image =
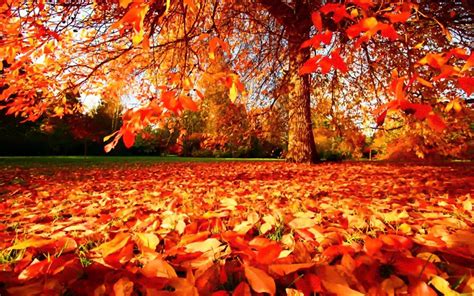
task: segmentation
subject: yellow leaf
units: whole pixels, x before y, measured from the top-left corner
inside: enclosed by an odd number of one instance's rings
[[[355,9],[352,9],[350,14],[351,16],[351,17],[355,18],[360,15],[359,14],[358,10],[354,8]]]
[[[396,295],[396,289],[398,289],[404,287],[405,285],[404,281],[397,277],[393,275],[391,275],[390,278],[384,280],[381,285],[381,289],[388,295]]]
[[[46,245],[52,242],[52,241],[53,240],[33,238],[35,239],[30,239],[16,244],[8,249],[17,250],[25,249],[31,247],[38,248]]]
[[[136,236],[136,242],[139,248],[143,251],[144,248],[152,250],[155,250],[160,241],[158,237],[155,234],[151,233],[137,233]]]
[[[138,33],[134,34],[133,38],[132,36],[132,41],[134,45],[138,45],[139,44],[143,41],[144,37],[144,34],[143,27]]]
[[[237,97],[238,91],[237,92],[237,87],[235,82],[233,82],[230,89],[229,90],[229,97],[232,103],[234,103]]]
[[[452,101],[448,103],[445,108],[445,112],[449,112],[453,107],[454,101]]]
[[[460,112],[462,108],[461,104],[456,100],[455,100],[453,104],[453,108],[456,112]]]
[[[437,255],[427,252],[423,252],[418,254],[417,253],[416,257],[424,260],[428,262],[441,262],[441,260]]]
[[[432,285],[440,292],[444,295],[447,296],[456,296],[460,295],[459,293],[451,289],[449,285],[449,282],[441,277],[434,275],[430,281],[431,285]]]
[[[303,217],[298,217],[300,218],[296,218],[289,222],[288,224],[291,228],[296,229],[308,228],[313,226],[317,224],[316,223],[314,219]]]
[[[127,8],[130,3],[134,1],[132,0],[119,0],[120,4],[121,7],[123,8]]]
[[[468,199],[469,200],[465,200],[463,203],[463,208],[467,211],[469,212],[472,211],[473,207],[472,202]]]
[[[287,296],[304,296],[304,293],[298,290],[289,288],[285,288],[287,289],[285,291]]]
[[[165,14],[167,14],[169,10],[170,6],[170,0],[166,0],[166,5]]]
[[[368,30],[372,29],[376,27],[378,23],[377,19],[374,17],[368,17],[370,18],[365,18],[362,23],[363,28],[364,28]]]
[[[222,244],[222,242],[215,238],[209,238],[204,241],[197,242],[191,243],[185,246],[185,248],[186,252],[190,253],[199,252],[203,252],[203,253],[214,250],[218,250],[219,248]]]
[[[410,225],[406,224],[407,223],[402,223],[398,228],[400,231],[406,234],[411,232],[411,228]]]
[[[424,43],[425,42],[421,42],[417,44],[414,46],[414,49],[418,49],[422,48],[422,47]]]

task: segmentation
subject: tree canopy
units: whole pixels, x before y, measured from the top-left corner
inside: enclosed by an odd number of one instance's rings
[[[298,0],[195,1],[191,0],[167,0],[25,1],[5,0],[0,3],[0,18],[3,25],[0,29],[0,55],[3,59],[0,80],[1,89],[0,104],[9,113],[34,121],[43,115],[59,117],[81,110],[77,104],[71,104],[66,98],[70,92],[82,97],[98,96],[105,102],[137,102],[138,108],[130,109],[123,113],[123,126],[108,138],[107,152],[122,138],[127,147],[132,146],[138,132],[152,123],[158,124],[174,113],[180,113],[184,110],[197,110],[206,93],[202,81],[213,64],[224,61],[225,67],[215,75],[214,80],[225,88],[231,101],[250,106],[271,106],[276,99],[288,111],[288,160],[307,163],[317,160],[311,112],[328,101],[330,119],[335,123],[345,119],[362,126],[382,127],[386,117],[398,110],[411,117],[407,120],[426,123],[435,132],[442,133],[447,126],[445,117],[461,116],[460,112],[448,113],[452,109],[458,111],[472,103],[474,56],[472,52],[472,8],[468,1],[397,1],[350,0],[344,1]]]

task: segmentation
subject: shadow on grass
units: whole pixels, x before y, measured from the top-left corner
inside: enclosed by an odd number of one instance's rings
[[[26,167],[49,166],[67,166],[71,165],[76,166],[82,166],[86,167],[91,166],[116,165],[129,164],[135,164],[142,165],[162,163],[185,162],[207,163],[220,162],[240,162],[283,161],[282,159],[260,158],[202,158],[190,157],[168,156],[162,157],[158,156],[77,156],[19,156],[15,157],[0,157],[0,166],[17,166]]]

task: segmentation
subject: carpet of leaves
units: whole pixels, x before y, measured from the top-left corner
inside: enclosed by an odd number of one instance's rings
[[[474,177],[473,164],[423,165],[351,163],[300,165],[277,162],[220,162],[216,163],[165,163],[141,166],[131,164],[99,167],[1,167],[0,173],[0,295],[341,295],[457,295],[461,293],[474,293],[474,244],[472,200]]]

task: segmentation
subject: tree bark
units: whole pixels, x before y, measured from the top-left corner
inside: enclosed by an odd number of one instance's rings
[[[289,120],[288,143],[288,152],[286,158],[288,162],[305,163],[313,163],[318,161],[318,157],[312,129],[310,97],[311,92],[310,85],[310,75],[300,76],[298,72],[300,68],[310,56],[309,49],[300,49],[301,44],[309,37],[309,27],[307,32],[298,32],[289,36],[289,70],[288,89],[289,91],[287,105]]]
[[[310,10],[316,4],[306,0],[298,0],[293,3],[293,6],[288,5],[286,1],[278,0],[258,0],[278,22],[285,27],[288,41],[289,68],[288,79],[288,98],[286,104],[287,109],[289,113],[289,127],[288,152],[286,156],[287,161],[299,163],[313,163],[318,161],[318,155],[316,150],[312,128],[310,98],[311,91],[310,86],[310,75],[300,76],[298,72],[300,68],[310,56],[310,49],[300,49],[301,44],[309,38],[312,24],[310,16]]]

